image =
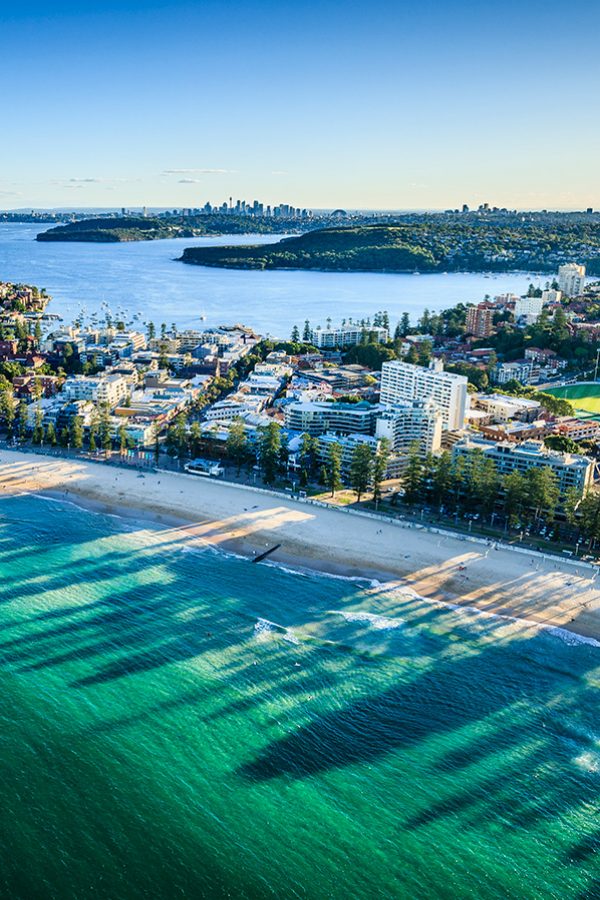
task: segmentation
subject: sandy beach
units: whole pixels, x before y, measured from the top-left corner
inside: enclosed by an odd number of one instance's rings
[[[176,473],[135,471],[83,460],[69,460],[4,449],[0,454],[0,495],[30,492],[76,503],[95,510],[128,517],[155,530],[158,552],[164,540],[204,544],[251,557],[277,544],[282,545],[269,559],[281,565],[385,582],[387,586],[408,586],[422,596],[562,628],[600,640],[600,587],[594,567],[561,559],[463,538],[311,504],[231,484]]]

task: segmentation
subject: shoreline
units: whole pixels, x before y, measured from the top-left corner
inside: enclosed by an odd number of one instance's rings
[[[84,460],[38,457],[20,451],[4,450],[0,454],[0,497],[26,493],[41,495],[51,500],[70,502],[89,511],[117,516],[140,527],[150,526],[158,533],[169,529],[171,538],[189,545],[208,546],[249,559],[276,544],[282,545],[266,562],[304,574],[322,574],[380,584],[383,588],[413,591],[425,599],[569,631],[586,638],[600,639],[600,583],[596,586],[597,567],[497,545],[447,532],[421,529],[409,523],[392,522],[372,514],[349,513],[330,507],[295,500],[267,491],[170,472],[140,472]]]

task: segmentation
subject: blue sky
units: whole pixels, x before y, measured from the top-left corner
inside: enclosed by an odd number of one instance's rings
[[[385,208],[436,208],[483,201],[522,208],[600,206],[600,119],[598,115],[600,4],[575,0],[568,7],[553,0],[503,3],[445,2],[266,2],[115,2],[8,3],[0,0],[0,105],[4,136],[0,144],[0,208],[35,206],[196,206],[231,196],[307,206]]]

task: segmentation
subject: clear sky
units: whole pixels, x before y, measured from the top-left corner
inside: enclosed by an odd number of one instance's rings
[[[388,2],[256,0],[204,0],[194,3],[148,0],[0,2],[0,106],[3,135],[0,144],[0,208],[39,206],[197,206],[229,197],[314,207],[437,208],[482,202],[520,208],[600,208],[600,52],[600,2],[588,0],[511,0],[494,4],[480,0],[423,0]]]

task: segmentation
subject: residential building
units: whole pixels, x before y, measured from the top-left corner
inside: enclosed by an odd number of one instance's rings
[[[285,425],[287,429],[316,436],[329,432],[348,434],[354,433],[371,435],[374,431],[379,408],[366,402],[348,403],[323,401],[319,402],[291,403],[285,409]]]
[[[559,266],[558,278],[559,288],[567,297],[579,296],[584,293],[586,271],[585,266],[572,263]]]
[[[493,372],[494,381],[498,384],[502,385],[510,381],[515,380],[523,384],[530,384],[533,379],[534,363],[530,360],[524,360],[510,362],[498,363]]]
[[[340,445],[342,449],[341,471],[343,476],[347,477],[349,473],[352,460],[353,453],[356,447],[361,444],[368,444],[375,454],[379,441],[374,437],[362,434],[355,434],[341,435],[328,433],[318,437],[317,452],[317,458],[320,464],[326,464],[329,458],[329,454],[330,446],[335,443]]]
[[[538,420],[531,422],[525,422],[517,421],[510,423],[506,423],[490,425],[479,425],[479,432],[484,438],[495,441],[509,441],[515,443],[526,441],[533,439],[538,440],[550,433],[552,426],[545,420]]]
[[[442,428],[442,414],[432,401],[412,401],[392,406],[383,410],[378,417],[376,423],[375,436],[379,439],[386,438],[389,442],[391,451],[395,454],[406,454],[413,443],[418,443],[422,455],[439,452],[441,448]]]
[[[568,453],[561,453],[545,448],[541,441],[529,440],[519,444],[508,442],[493,443],[467,438],[454,444],[453,455],[469,456],[475,450],[479,450],[495,463],[498,473],[503,476],[515,471],[526,473],[530,468],[548,466],[556,473],[559,489],[563,495],[570,488],[575,488],[580,494],[592,486],[595,478],[596,463],[592,458]]]
[[[335,327],[329,327],[324,329],[318,328],[312,331],[311,338],[311,343],[320,348],[348,347],[362,343],[366,336],[374,337],[376,342],[385,343],[390,338],[387,328],[354,324]]]
[[[230,421],[236,418],[244,418],[250,414],[259,414],[264,408],[268,399],[263,396],[247,394],[242,398],[229,397],[215,403],[204,411],[204,417],[206,421]]]
[[[514,316],[515,320],[525,317],[529,320],[535,322],[540,315],[544,305],[543,297],[538,297],[526,296],[517,298],[514,305]]]
[[[63,394],[66,400],[90,400],[97,403],[106,404],[111,408],[115,406],[129,394],[130,390],[128,381],[124,376],[114,375],[83,376],[78,375],[67,378],[63,387]]]
[[[555,422],[555,433],[568,437],[576,441],[589,440],[597,440],[600,436],[600,422],[592,419],[582,419],[575,417],[562,417]]]
[[[531,422],[537,418],[541,409],[541,404],[537,401],[525,398],[508,396],[500,394],[478,394],[472,396],[471,401],[480,409],[488,413],[495,422],[507,422],[515,419],[520,421]]]
[[[493,322],[494,311],[492,307],[484,302],[476,306],[471,306],[467,308],[466,317],[466,332],[478,338],[487,337],[491,335],[494,331]]]
[[[467,377],[445,372],[441,360],[434,359],[427,368],[400,361],[390,361],[383,363],[382,370],[380,400],[382,405],[391,406],[397,403],[416,400],[433,401],[442,414],[442,426],[444,430],[460,430],[464,424],[467,401]]]
[[[554,289],[549,289],[542,292],[542,299],[543,305],[550,304],[556,304],[561,302],[562,295],[562,291]]]

